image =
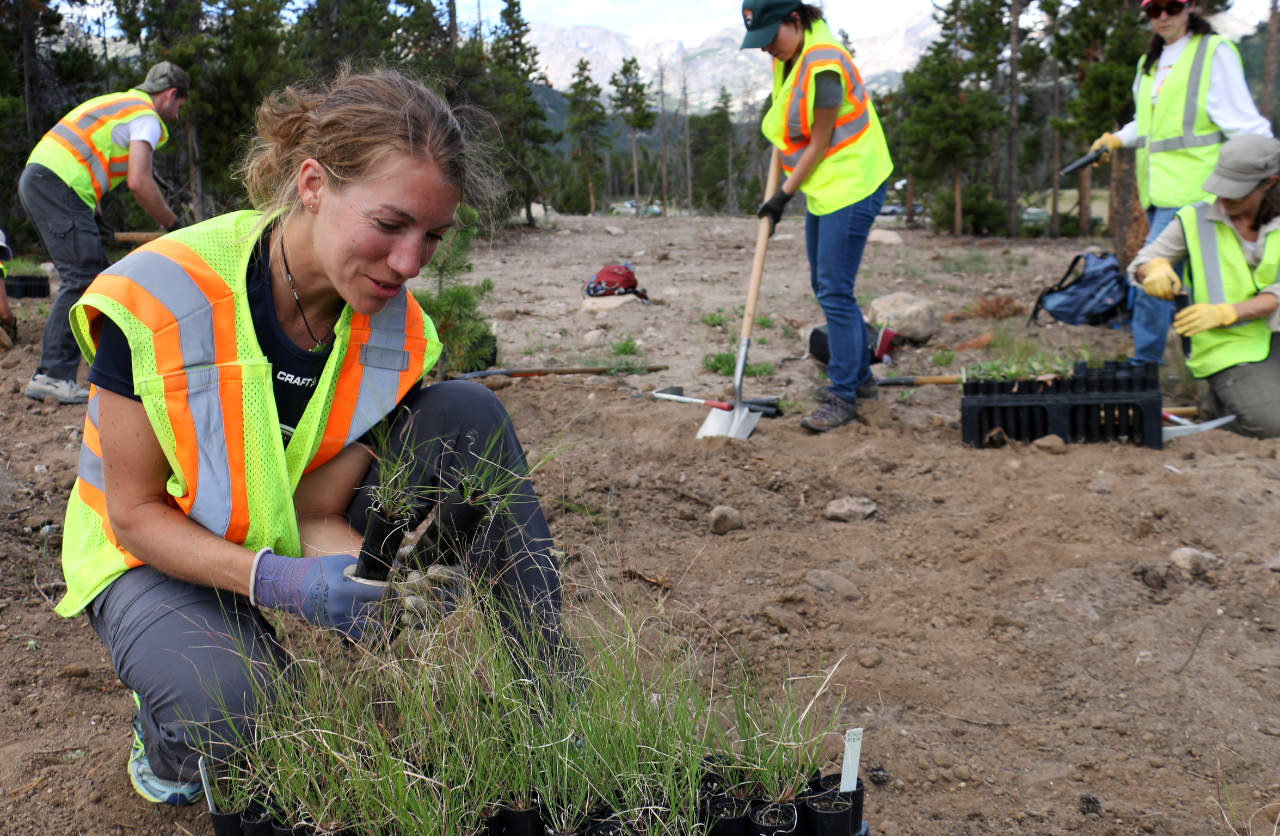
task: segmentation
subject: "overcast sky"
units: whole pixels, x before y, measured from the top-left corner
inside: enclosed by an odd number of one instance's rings
[[[594,25],[641,39],[678,39],[692,46],[726,27],[741,27],[740,3],[733,0],[715,0],[711,3],[670,0],[522,0],[522,10],[526,20],[568,28],[577,25]],[[826,0],[825,7],[826,16],[834,31],[844,27],[854,38],[891,31],[929,14],[933,0],[899,0],[889,3],[860,0]],[[1246,22],[1256,22],[1265,18],[1269,8],[1269,0],[1235,0],[1230,13]],[[495,21],[503,0],[478,0],[483,14],[491,22]],[[477,0],[458,0],[459,14],[474,21]]]

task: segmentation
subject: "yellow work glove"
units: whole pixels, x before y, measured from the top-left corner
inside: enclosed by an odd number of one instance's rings
[[[1237,315],[1232,303],[1211,304],[1201,303],[1191,305],[1178,312],[1173,321],[1176,332],[1183,337],[1189,337],[1211,329],[1229,326],[1237,320]]]
[[[1182,287],[1181,281],[1168,260],[1162,257],[1154,257],[1146,264],[1145,277],[1142,281],[1142,288],[1147,295],[1157,298],[1170,301],[1181,291]]]
[[[1109,132],[1104,132],[1099,138],[1094,141],[1090,147],[1090,152],[1101,150],[1104,152],[1095,165],[1106,164],[1109,160],[1110,153],[1115,151],[1123,147],[1123,142],[1113,134]]]

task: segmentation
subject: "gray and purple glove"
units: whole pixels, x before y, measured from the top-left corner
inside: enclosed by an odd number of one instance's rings
[[[352,575],[358,559],[346,554],[293,558],[278,555],[265,547],[255,556],[250,599],[254,605],[272,609],[280,609],[302,617],[313,624],[338,631],[359,642],[366,631],[380,624],[378,605],[389,587],[387,583],[357,579]]]

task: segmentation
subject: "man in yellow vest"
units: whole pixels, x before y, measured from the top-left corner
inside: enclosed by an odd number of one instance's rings
[[[144,81],[131,90],[95,97],[72,110],[42,137],[32,152],[19,181],[19,197],[58,273],[60,283],[43,335],[40,361],[24,393],[37,401],[51,396],[61,403],[86,403],[89,391],[76,382],[81,353],[69,326],[68,312],[94,277],[109,265],[94,216],[97,205],[106,193],[124,181],[144,210],[163,228],[171,231],[181,224],[161,193],[152,174],[152,154],[170,138],[166,123],[174,123],[189,93],[189,78],[183,69],[165,60],[151,67]]]

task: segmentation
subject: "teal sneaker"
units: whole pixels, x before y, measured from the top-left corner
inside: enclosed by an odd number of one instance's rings
[[[186,783],[162,779],[155,775],[150,766],[142,740],[140,720],[140,701],[136,692],[131,692],[137,709],[133,722],[133,740],[128,766],[130,780],[136,792],[149,802],[174,806],[187,806],[197,803],[203,796],[203,785],[199,782]]]

